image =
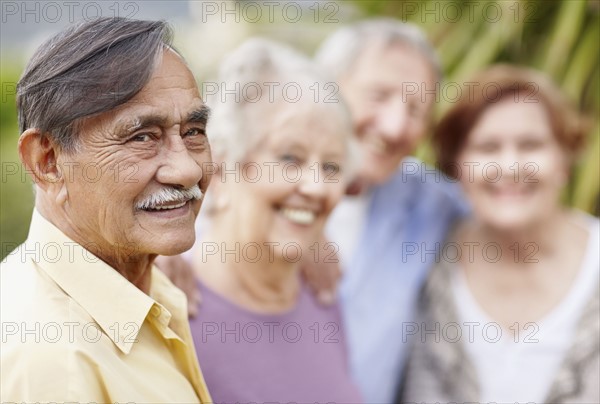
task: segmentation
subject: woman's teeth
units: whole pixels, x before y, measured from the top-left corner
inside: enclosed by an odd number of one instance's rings
[[[307,225],[313,223],[316,218],[316,216],[314,212],[310,210],[302,209],[283,208],[281,211],[284,217],[293,222],[299,224]]]

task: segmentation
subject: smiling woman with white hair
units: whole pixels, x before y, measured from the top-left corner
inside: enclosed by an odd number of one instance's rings
[[[244,43],[225,60],[220,73],[221,92],[213,106],[213,114],[208,131],[217,168],[207,199],[210,211],[209,224],[196,248],[193,263],[197,272],[202,300],[198,315],[190,322],[196,346],[214,402],[361,402],[360,396],[349,375],[343,328],[338,306],[320,307],[300,276],[300,260],[324,250],[316,243],[330,213],[343,194],[349,174],[350,148],[352,129],[348,113],[341,101],[331,97],[325,99],[326,78],[308,59],[281,45],[262,39],[251,39]]]

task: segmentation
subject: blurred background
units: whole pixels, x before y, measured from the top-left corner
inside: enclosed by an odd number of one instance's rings
[[[588,146],[575,168],[564,196],[564,203],[599,216],[600,163],[600,0],[573,0],[429,1],[370,0],[364,1],[303,0],[299,1],[71,1],[65,2],[2,1],[1,5],[0,48],[0,78],[2,87],[0,109],[0,259],[5,256],[26,238],[33,202],[32,186],[18,159],[17,142],[19,135],[15,102],[16,83],[27,61],[38,46],[51,35],[73,22],[100,16],[120,16],[141,19],[167,19],[175,30],[175,46],[184,54],[195,74],[201,89],[215,77],[218,64],[227,52],[250,35],[261,35],[288,43],[311,55],[325,37],[340,26],[371,16],[388,16],[415,23],[423,28],[438,51],[443,65],[445,76],[436,112],[438,117],[456,96],[456,82],[460,85],[473,73],[492,63],[507,62],[538,68],[550,75],[591,121]],[[418,156],[433,164],[429,148],[426,142],[417,152]]]

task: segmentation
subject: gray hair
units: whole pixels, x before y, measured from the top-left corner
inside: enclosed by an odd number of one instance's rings
[[[17,103],[20,131],[35,127],[47,135],[62,149],[68,152],[75,151],[77,145],[76,132],[82,118],[113,109],[134,97],[149,80],[165,48],[170,46],[172,34],[169,27],[164,21],[142,21],[123,18],[101,18],[71,26],[53,37],[39,47],[29,62],[17,86]]]
[[[343,101],[339,97],[330,103],[314,99],[310,88],[316,85],[321,89],[328,84],[335,86],[334,82],[314,63],[306,57],[286,46],[270,40],[259,38],[253,38],[246,41],[231,53],[222,63],[219,73],[219,82],[221,90],[216,100],[207,100],[212,109],[211,118],[207,129],[211,142],[211,148],[215,157],[231,163],[243,161],[249,152],[261,141],[260,130],[265,124],[258,107],[270,104],[278,106],[287,103],[294,108],[292,113],[302,113],[303,108],[320,108],[325,116],[329,117],[337,115],[345,123],[350,157],[353,152],[352,139],[353,130],[349,111]],[[301,100],[297,102],[286,100],[281,87],[291,83],[300,87],[303,93]],[[230,91],[235,88],[240,89],[251,89],[243,92],[235,101],[223,96],[222,90]],[[273,87],[273,83],[277,83],[278,87]],[[276,89],[271,92],[269,87]]]
[[[359,22],[355,24],[341,28],[329,36],[321,45],[315,55],[315,61],[326,69],[337,79],[349,71],[361,53],[366,47],[374,42],[379,42],[387,46],[398,43],[408,45],[419,51],[430,64],[436,76],[437,81],[442,80],[442,70],[440,62],[435,51],[420,28],[413,24],[390,18],[376,18]]]

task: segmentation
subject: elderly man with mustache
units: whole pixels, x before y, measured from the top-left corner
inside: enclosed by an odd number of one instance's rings
[[[1,303],[2,343],[0,352],[1,402],[211,402],[197,361],[189,329],[185,296],[152,265],[156,255],[176,255],[190,248],[195,240],[194,223],[211,176],[202,170],[212,160],[205,132],[208,110],[201,99],[194,78],[179,54],[170,47],[170,31],[164,22],[103,18],[70,27],[41,46],[31,59],[19,82],[17,100],[21,133],[18,146],[20,158],[35,183],[35,205],[28,237],[1,265]]]

